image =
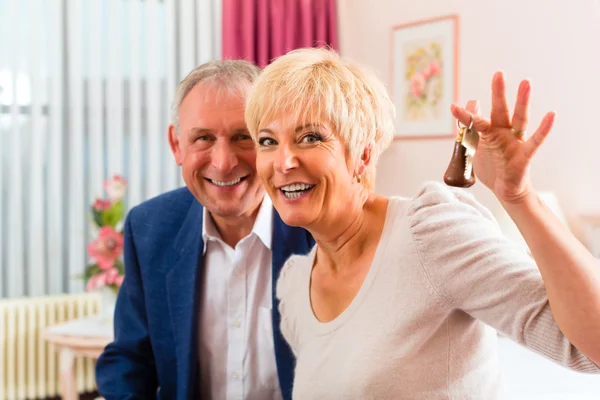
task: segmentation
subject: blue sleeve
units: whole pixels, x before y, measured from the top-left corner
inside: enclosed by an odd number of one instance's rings
[[[158,383],[156,367],[149,335],[143,283],[132,231],[131,221],[133,208],[125,220],[124,237],[124,251],[125,279],[119,292],[115,309],[114,322],[114,341],[107,346],[97,362],[96,367],[96,378],[99,393],[107,400],[124,399],[145,399],[156,398]]]

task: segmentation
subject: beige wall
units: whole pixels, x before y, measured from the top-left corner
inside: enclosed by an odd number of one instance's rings
[[[600,0],[579,0],[571,2],[560,0],[501,0],[339,0],[341,53],[376,69],[389,86],[391,29],[393,25],[450,14],[459,14],[459,99],[462,104],[471,98],[480,99],[483,112],[490,113],[490,83],[492,75],[498,68],[504,70],[509,84],[508,94],[512,105],[519,79],[526,78],[532,79],[533,90],[530,131],[538,123],[546,111],[554,110],[558,113],[555,127],[535,159],[532,168],[533,183],[537,189],[555,191],[570,221],[579,213],[600,213]],[[452,139],[396,141],[382,157],[378,168],[377,191],[386,194],[413,195],[424,180],[441,180],[449,161],[453,145]],[[498,205],[485,187],[476,184],[471,190],[487,206],[493,209]]]

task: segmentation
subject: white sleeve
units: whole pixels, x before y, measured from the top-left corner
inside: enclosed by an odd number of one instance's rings
[[[516,341],[566,367],[583,372],[599,372],[598,368],[567,340],[559,328],[553,316],[542,277],[533,258],[521,247],[505,237],[490,212],[480,204],[466,191],[451,189],[442,185],[429,185],[422,193],[408,211],[409,223],[414,244],[419,254],[422,268],[440,297],[452,308],[461,310],[501,332]]]

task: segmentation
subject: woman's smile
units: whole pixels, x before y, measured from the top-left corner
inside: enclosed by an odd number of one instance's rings
[[[309,195],[309,194],[315,186],[314,184],[302,183],[293,183],[278,187],[279,191],[286,200],[291,200],[293,201],[298,200]]]

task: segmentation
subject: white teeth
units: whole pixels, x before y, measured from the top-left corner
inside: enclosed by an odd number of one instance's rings
[[[219,186],[223,187],[232,186],[240,182],[242,178],[238,178],[238,179],[230,181],[224,182],[226,181],[221,181],[210,179],[211,182],[216,185]]]
[[[303,183],[295,183],[297,184],[293,184],[281,187],[282,191],[291,191],[289,192],[300,191],[305,190],[313,187],[315,185],[311,185]]]
[[[314,185],[307,184],[303,183],[297,183],[293,184],[287,185],[280,188],[284,194],[287,198],[292,199],[298,198],[308,190],[314,187]]]
[[[285,192],[285,191],[283,192],[286,197],[292,199],[298,198],[304,193],[302,192]]]

